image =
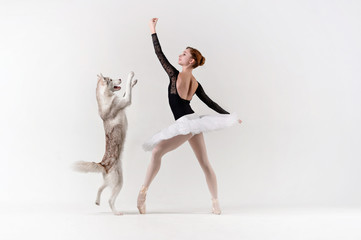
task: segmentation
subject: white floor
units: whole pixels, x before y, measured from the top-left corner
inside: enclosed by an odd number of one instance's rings
[[[105,240],[118,239],[226,239],[252,239],[268,240],[273,239],[282,240],[307,239],[344,240],[361,239],[361,207],[345,208],[340,207],[326,208],[315,207],[301,208],[284,207],[280,208],[272,207],[231,207],[223,206],[223,214],[218,216],[210,214],[206,211],[197,209],[176,209],[154,208],[145,215],[139,215],[135,207],[123,208],[124,216],[115,216],[110,213],[107,206],[58,204],[59,205],[32,205],[26,206],[22,205],[18,206],[2,204],[0,208],[0,240],[23,239],[67,239]]]

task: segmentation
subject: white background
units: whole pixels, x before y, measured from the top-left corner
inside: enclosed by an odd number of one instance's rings
[[[106,146],[102,123],[98,115],[95,94],[97,74],[125,80],[128,73],[133,70],[139,82],[134,89],[132,105],[127,111],[129,126],[123,157],[124,173],[124,186],[116,202],[117,208],[135,210],[137,194],[143,181],[151,153],[142,151],[141,144],[151,135],[174,121],[167,100],[168,77],[155,56],[148,25],[150,18],[159,17],[157,32],[164,52],[172,64],[181,70],[177,64],[177,57],[188,45],[199,49],[206,58],[205,65],[196,69],[194,74],[209,96],[228,111],[238,113],[244,123],[224,130],[205,134],[209,157],[218,178],[219,196],[223,209],[247,205],[266,206],[353,206],[361,203],[361,156],[360,148],[361,138],[360,84],[361,76],[361,3],[356,1],[178,1],[0,1],[0,77],[0,159],[0,203],[23,204],[33,203],[70,204],[79,203],[93,211],[96,192],[101,183],[101,174],[82,174],[70,171],[71,164],[78,160],[101,161]],[[203,173],[187,143],[164,157],[160,171],[149,189],[148,206],[171,209],[175,206],[197,206],[209,210],[210,197]],[[198,114],[214,113],[195,96],[191,105]],[[106,189],[103,194],[104,211],[110,211],[105,202],[110,194]]]

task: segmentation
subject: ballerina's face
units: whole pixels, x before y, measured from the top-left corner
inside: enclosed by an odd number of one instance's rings
[[[192,64],[194,60],[192,57],[192,56],[189,49],[186,49],[179,55],[178,64],[182,66],[187,66]]]

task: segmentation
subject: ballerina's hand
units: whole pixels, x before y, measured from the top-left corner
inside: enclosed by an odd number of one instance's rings
[[[158,18],[152,18],[149,23],[149,27],[150,27],[152,33],[155,33],[156,23],[157,25]]]
[[[238,120],[239,124],[243,123],[242,122],[242,120]]]

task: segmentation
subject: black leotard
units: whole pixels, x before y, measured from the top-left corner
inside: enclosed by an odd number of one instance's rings
[[[168,88],[168,95],[169,103],[175,119],[176,120],[181,117],[188,114],[194,113],[190,105],[190,100],[183,99],[179,96],[177,92],[176,83],[179,72],[175,67],[171,65],[163,53],[156,33],[153,33],[152,38],[155,52],[161,64],[167,73],[170,79],[170,82]],[[216,103],[209,98],[204,91],[200,83],[198,81],[198,86],[195,93],[206,105],[215,111],[219,113],[226,114],[230,114],[223,109]]]

